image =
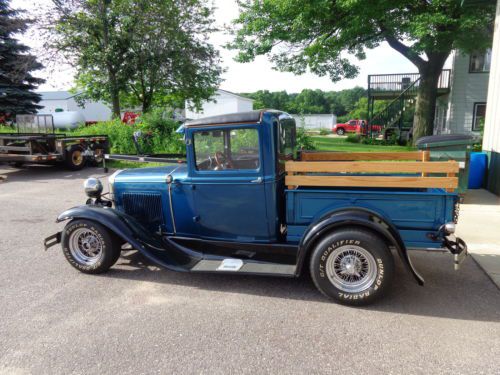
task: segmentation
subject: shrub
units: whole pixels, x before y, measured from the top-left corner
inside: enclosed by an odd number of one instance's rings
[[[140,120],[131,125],[125,124],[118,120],[99,122],[93,125],[76,129],[72,134],[79,135],[108,135],[112,153],[127,154],[135,154],[137,151],[133,139],[135,132],[141,132],[138,142],[144,154],[171,153],[183,153],[185,149],[183,144],[181,135],[175,132],[179,126],[178,122],[170,118],[169,114],[162,110],[153,110],[151,113],[141,116]]]
[[[320,134],[320,135],[324,136],[325,135],[331,134],[331,130],[325,128],[321,128],[319,132]]]
[[[99,122],[93,125],[85,127],[81,127],[75,130],[72,135],[107,135],[111,145],[111,153],[128,154],[132,154],[136,152],[136,149],[133,142],[133,134],[137,129],[132,125],[127,125],[118,120]]]
[[[296,136],[296,140],[298,149],[305,150],[314,150],[315,148],[313,140],[311,136],[306,132],[304,128],[299,126],[298,128],[297,126]]]
[[[360,135],[356,134],[349,134],[346,139],[346,142],[353,143],[359,143],[361,142],[361,138]]]

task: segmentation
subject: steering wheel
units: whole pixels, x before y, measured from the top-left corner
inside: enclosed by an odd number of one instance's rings
[[[220,169],[233,168],[234,168],[233,164],[222,152],[218,151],[216,151],[215,154],[215,160],[217,165]]]

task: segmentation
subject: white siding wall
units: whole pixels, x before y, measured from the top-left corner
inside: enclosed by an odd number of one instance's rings
[[[474,103],[487,102],[487,94],[489,73],[469,73],[469,55],[464,55],[456,51],[453,58],[452,80],[447,122],[447,129],[452,133],[464,133],[472,131]]]
[[[252,111],[253,109],[253,102],[252,100],[238,99],[237,104],[237,112],[245,112]]]
[[[494,38],[492,52],[492,61],[489,82],[491,86],[488,93],[488,101],[491,105],[487,105],[483,143],[483,150],[500,153],[500,1],[497,1]]]
[[[78,106],[78,105],[74,98],[70,98],[68,101],[68,111],[76,111],[82,114],[86,121],[106,121],[111,119],[112,115],[112,111],[108,106],[101,102],[86,102],[83,108]]]
[[[251,111],[253,108],[253,104],[252,100],[244,98],[222,91],[217,91],[216,95],[212,98],[216,101],[208,101],[203,103],[201,111],[196,111],[189,109],[189,102],[186,103],[186,119],[194,119],[230,113]]]
[[[336,116],[332,114],[307,114],[305,115],[292,115],[296,122],[297,126],[302,126],[308,129],[319,129],[323,128],[330,129],[336,124],[337,120]]]

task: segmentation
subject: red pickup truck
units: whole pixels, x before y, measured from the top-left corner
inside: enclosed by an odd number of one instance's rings
[[[365,120],[361,120],[357,119],[355,120],[350,120],[345,123],[339,123],[333,126],[332,131],[333,132],[339,135],[343,135],[346,133],[354,133],[366,135],[369,131],[367,124],[369,123]],[[381,132],[383,126],[377,125],[372,125],[372,132]]]

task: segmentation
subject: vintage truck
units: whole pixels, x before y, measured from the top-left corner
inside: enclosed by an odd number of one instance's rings
[[[393,283],[395,262],[398,257],[418,284],[424,281],[411,264],[409,249],[447,249],[454,255],[456,267],[465,258],[467,251],[465,243],[453,235],[457,219],[459,198],[452,190],[457,184],[458,163],[452,161],[430,162],[427,155],[417,152],[395,153],[339,153],[303,152],[300,157],[296,155],[294,119],[285,113],[267,110],[210,117],[185,123],[181,129],[186,146],[186,162],[173,165],[117,171],[109,177],[109,195],[102,194],[103,186],[99,180],[90,177],[83,185],[89,198],[85,205],[72,208],[60,214],[56,222],[68,221],[63,230],[45,239],[45,249],[61,242],[64,255],[72,266],[84,273],[94,274],[107,271],[119,258],[122,247],[136,249],[152,262],[173,271],[245,274],[296,277],[308,271],[318,289],[326,296],[341,303],[355,305],[371,303],[381,297]]]

